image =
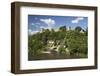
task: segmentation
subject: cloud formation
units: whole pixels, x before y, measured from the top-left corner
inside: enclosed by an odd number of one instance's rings
[[[33,23],[31,23],[31,25],[36,25]]]
[[[78,22],[84,19],[83,17],[77,17],[76,19],[72,20],[72,23],[80,23]]]
[[[40,26],[40,29],[44,29],[42,28],[47,29],[48,29],[48,27]]]
[[[38,25],[40,25],[40,23],[35,23]]]
[[[32,31],[30,28],[28,31],[29,36],[30,35],[32,35],[40,31]]]
[[[52,26],[55,25],[55,20],[54,20],[50,18],[46,19],[40,19],[40,21],[45,23],[46,25],[47,23],[48,29],[51,29]]]

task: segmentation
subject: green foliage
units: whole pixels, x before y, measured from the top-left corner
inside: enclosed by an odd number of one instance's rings
[[[61,57],[61,55],[67,55],[66,52],[66,47],[68,51],[69,49],[70,56],[77,56],[77,55],[81,57],[86,57],[88,52],[88,46],[87,48],[88,44],[87,46],[88,42],[87,44],[88,40],[87,42],[88,36],[88,29],[85,29],[87,30],[83,32],[85,33],[80,33],[81,30],[84,30],[80,27],[78,26],[74,29],[76,30],[68,30],[67,31],[66,26],[61,26],[63,27],[60,27],[58,31],[53,30],[55,29],[48,30],[50,29],[43,29],[43,31],[41,33],[39,32],[35,34],[34,33],[31,37],[29,34],[28,39],[28,50],[29,50],[28,54],[30,58],[33,57],[34,59],[35,55],[37,57],[43,53],[43,51],[48,51],[51,47],[50,48],[48,44],[50,44],[49,41],[53,41],[54,43],[51,45],[55,47],[55,49],[52,49],[55,51],[58,46],[60,46],[58,49],[58,51]]]
[[[79,32],[80,31],[83,29],[79,26],[78,26],[74,29]]]
[[[59,49],[59,53],[62,54],[66,53],[64,46],[60,46]]]
[[[59,30],[65,32],[66,30],[66,26],[63,26],[59,28]]]
[[[78,53],[82,53],[87,54],[87,36],[83,33],[81,33],[77,31],[69,31],[67,34],[67,38],[66,36],[68,47],[70,50],[72,54]]]

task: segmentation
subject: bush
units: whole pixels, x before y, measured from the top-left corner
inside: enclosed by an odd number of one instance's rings
[[[65,48],[62,46],[60,46],[59,49],[59,54],[63,54],[66,53]]]

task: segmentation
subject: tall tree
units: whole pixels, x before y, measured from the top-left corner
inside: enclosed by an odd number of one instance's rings
[[[83,29],[79,26],[78,26],[74,29],[79,32]]]
[[[59,28],[59,30],[65,32],[66,30],[66,26],[63,26]]]

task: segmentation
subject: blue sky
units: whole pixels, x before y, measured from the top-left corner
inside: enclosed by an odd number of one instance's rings
[[[39,31],[43,28],[45,29],[49,29],[54,28],[52,29],[57,29],[62,26],[70,27],[69,26],[72,28],[76,28],[74,27],[79,26],[81,27],[85,30],[88,26],[88,17],[73,16],[57,16],[43,15],[28,15],[28,28],[29,34],[33,34]]]

